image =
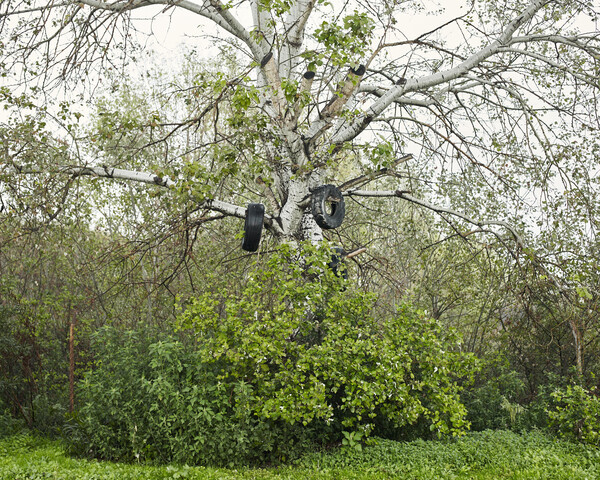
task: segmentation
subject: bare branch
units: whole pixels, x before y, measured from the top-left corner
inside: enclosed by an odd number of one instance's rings
[[[565,65],[562,65],[545,56],[531,51],[518,49],[516,48],[503,47],[498,51],[505,53],[514,53],[532,58],[540,61],[548,65],[557,70],[568,71],[569,75],[591,86],[595,87],[599,87],[598,78],[594,75],[585,75],[577,73]]]
[[[418,205],[442,215],[451,215],[459,218],[480,228],[487,226],[501,226],[510,232],[516,243],[522,249],[526,248],[521,237],[511,225],[504,221],[492,220],[476,220],[464,214],[448,208],[435,205],[426,201],[412,196],[409,192],[400,190],[382,191],[349,190],[343,194],[349,196],[372,197],[397,197]]]
[[[68,0],[63,2],[50,5],[45,5],[37,7],[28,8],[20,10],[7,11],[2,14],[3,17],[8,17],[17,15],[21,15],[30,13],[39,12],[47,9],[51,7],[53,8],[64,7],[74,4],[71,0]]]
[[[181,0],[174,3],[168,0],[123,0],[111,3],[106,3],[99,0],[83,0],[79,2],[97,9],[110,11],[118,13],[132,10],[151,5],[160,5],[175,6],[202,16],[211,20],[231,34],[243,41],[251,50],[256,60],[262,58],[264,52],[256,41],[255,41],[241,24],[223,4],[218,0],[205,0],[200,4],[187,0]]]
[[[390,172],[390,169],[392,169],[400,164],[405,162],[413,158],[413,155],[409,154],[408,155],[404,155],[395,160],[388,168],[383,168],[377,171],[364,175],[355,178],[345,182],[338,187],[341,191],[345,191],[350,189],[359,185],[363,185],[376,179],[386,175]]]
[[[422,100],[412,98],[401,97],[394,100],[393,103],[400,105],[409,105],[423,107],[428,107],[436,103],[434,99]],[[368,93],[380,98],[386,94],[390,90],[372,85],[361,85],[358,90],[358,92],[363,93]]]
[[[600,34],[588,35],[581,35],[566,37],[566,36],[551,34],[553,35],[545,35],[533,34],[524,36],[514,37],[505,45],[510,46],[519,43],[544,42],[548,42],[562,44],[584,50],[591,49],[597,50],[598,47],[594,48],[588,44],[593,40],[598,41],[600,40]]]
[[[121,13],[119,12],[134,10],[138,8],[153,4],[163,3],[162,1],[142,0],[120,0],[112,3],[108,3],[103,1],[97,0],[81,0],[80,2],[97,9],[106,10]]]

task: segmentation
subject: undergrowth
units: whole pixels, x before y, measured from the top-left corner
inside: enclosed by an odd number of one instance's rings
[[[399,442],[378,439],[376,445],[370,445],[360,450],[352,448],[320,453],[309,453],[294,465],[271,469],[223,469],[172,465],[166,466],[153,466],[82,460],[69,457],[63,443],[27,435],[17,435],[0,439],[0,480],[31,480],[52,479],[56,480],[201,479],[377,479],[398,478],[416,480],[445,479],[471,479],[475,480],[508,479],[512,480],[539,479],[549,480],[600,479],[600,449],[557,440],[535,432],[521,435],[506,431],[485,431],[454,440]]]

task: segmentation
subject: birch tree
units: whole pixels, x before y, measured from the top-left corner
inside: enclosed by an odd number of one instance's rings
[[[218,41],[236,49],[237,73],[180,86],[196,95],[197,103],[174,119],[158,114],[135,125],[136,129],[162,129],[161,137],[136,147],[137,155],[184,132],[197,133],[199,125],[211,124],[210,135],[194,136],[186,151],[156,159],[156,171],[137,171],[134,155],[111,159],[112,164],[83,154],[40,164],[30,150],[32,143],[15,136],[8,127],[3,129],[2,175],[6,182],[17,173],[65,174],[71,178],[99,176],[189,191],[204,214],[245,218],[246,206],[239,197],[216,187],[229,181],[229,192],[242,187],[241,174],[252,177],[244,197],[266,205],[264,227],[276,241],[323,240],[324,230],[315,220],[311,206],[317,187],[330,183],[340,188],[347,202],[364,197],[390,197],[434,211],[460,235],[472,239],[493,235],[501,242],[524,248],[521,232],[528,224],[542,230],[556,220],[548,201],[569,194],[583,229],[595,235],[596,171],[600,45],[597,24],[598,5],[592,1],[465,2],[457,15],[440,23],[438,16],[445,8],[436,2],[382,1],[327,2],[319,0],[258,0],[223,3],[219,0],[94,0],[46,2],[7,0],[0,7],[5,101],[18,105],[23,86],[41,103],[59,85],[73,85],[87,77],[96,85],[107,79],[107,72],[138,54],[133,41],[137,17],[169,16],[177,10],[194,17],[200,28],[216,27]],[[234,118],[226,122],[218,116],[227,101]],[[62,139],[66,151],[82,140],[73,136]],[[371,187],[386,176],[388,188]]]

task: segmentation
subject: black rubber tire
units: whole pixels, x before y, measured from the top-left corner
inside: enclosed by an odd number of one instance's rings
[[[346,254],[343,248],[339,247],[334,247],[334,252],[331,257],[331,262],[327,264],[336,276],[341,276],[344,280],[348,280],[348,271],[345,265],[343,260]]]
[[[265,209],[263,204],[257,203],[250,203],[246,210],[244,229],[244,236],[242,244],[242,249],[251,252],[257,251],[259,246],[262,233]]]
[[[317,224],[323,229],[333,229],[337,228],[341,225],[345,215],[345,202],[341,191],[335,185],[322,185],[313,190],[312,195],[312,214]],[[331,212],[328,208],[328,204],[331,204]],[[335,199],[330,202],[329,199]]]

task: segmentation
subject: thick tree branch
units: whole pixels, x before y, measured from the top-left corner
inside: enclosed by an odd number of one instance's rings
[[[391,88],[368,108],[364,114],[352,122],[345,128],[340,130],[331,140],[333,144],[341,144],[354,138],[364,130],[372,120],[382,113],[392,103],[407,93],[417,91],[424,91],[430,88],[456,79],[475,68],[488,58],[498,53],[501,48],[509,43],[514,33],[524,24],[531,20],[536,13],[545,5],[547,0],[533,0],[521,15],[511,21],[496,40],[486,47],[451,69],[431,75],[417,79],[410,79],[403,85],[397,85]]]
[[[352,69],[349,71],[340,89],[334,95],[325,107],[320,114],[318,119],[312,124],[306,136],[312,144],[329,128],[331,127],[333,118],[340,114],[343,108],[358,89],[362,78],[366,70],[364,65],[360,65],[356,70]]]
[[[13,163],[10,165],[17,173],[24,174],[41,174],[45,173],[62,174],[70,175],[74,177],[85,176],[93,176],[97,177],[131,181],[155,185],[167,188],[173,188],[178,184],[167,176],[163,177],[150,173],[127,170],[105,166],[59,166],[49,169],[34,169],[20,166]],[[216,199],[202,200],[199,205],[206,209],[219,212],[229,216],[233,216],[239,218],[245,218],[245,214],[246,208]],[[280,235],[282,232],[278,224],[271,215],[265,214],[265,225],[275,233]]]
[[[316,0],[298,0],[293,3],[285,21],[286,30],[287,30],[284,40],[284,46],[281,55],[282,76],[290,78],[300,59],[299,55],[304,39],[304,34],[307,22],[316,4]]]
[[[320,114],[324,118],[328,118],[339,114],[344,106],[359,87],[361,79],[365,72],[365,66],[360,66],[357,70],[352,69],[349,71],[345,80],[339,91],[335,95]]]
[[[298,50],[302,46],[306,24],[311,14],[316,3],[316,0],[297,0],[292,6],[286,22],[290,26],[287,35],[287,42]]]
[[[257,37],[261,47],[265,54],[273,49],[274,45],[274,38],[275,34],[274,25],[268,9],[263,7],[261,0],[250,0],[251,9],[254,23],[256,37]],[[257,60],[260,60],[260,56]]]
[[[162,177],[153,174],[127,170],[105,166],[59,166],[48,169],[35,169],[12,164],[12,166],[17,173],[26,174],[41,174],[45,173],[62,174],[76,176],[93,176],[98,177],[132,181],[156,185],[168,188],[174,187],[176,183],[168,177]]]
[[[299,89],[298,96],[292,107],[288,112],[286,120],[288,128],[295,130],[297,126],[298,119],[302,113],[303,105],[303,95],[310,95],[311,88],[315,77],[315,73],[311,71],[307,71],[304,75]]]
[[[279,70],[272,52],[269,52],[261,61],[260,65],[271,91],[271,100],[278,119],[282,120],[285,114],[286,108],[286,100],[281,87],[281,80],[279,74]]]

